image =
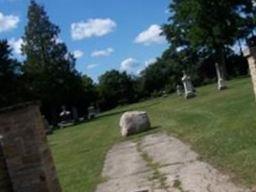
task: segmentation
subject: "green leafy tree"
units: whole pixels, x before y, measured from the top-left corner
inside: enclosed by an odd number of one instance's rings
[[[158,92],[163,91],[166,85],[168,84],[172,84],[171,86],[174,88],[175,87],[172,83],[173,83],[172,79],[174,74],[173,67],[172,63],[168,62],[168,60],[159,59],[156,62],[148,66],[141,74],[141,79],[143,88],[143,92],[144,92],[146,96],[150,96],[154,91],[154,93]]]
[[[122,72],[122,73],[116,70],[110,70],[112,71],[108,71],[101,76],[99,78],[99,82],[98,89],[100,96],[100,104],[103,109],[108,109],[116,106],[119,105],[133,102],[135,99],[136,95],[134,86],[134,82],[135,82],[131,76],[127,75],[127,73],[126,72]]]
[[[20,66],[21,67],[20,63],[16,60],[12,58],[11,57],[11,49],[8,44],[9,43],[5,40],[1,40],[0,43],[0,90],[1,88],[0,95],[0,107],[2,107],[14,104],[23,100],[23,96],[20,91],[24,91],[20,80],[21,72]]]
[[[214,55],[216,63],[216,68],[219,83],[226,78],[225,76],[225,72],[226,50],[228,46],[232,46],[239,38],[246,37],[251,33],[254,28],[253,15],[253,8],[251,0],[233,0],[229,1],[225,0],[213,0],[209,1],[201,0],[173,0],[170,5],[170,11],[172,14],[169,19],[169,23],[163,26],[164,32],[173,49],[192,47],[194,49],[201,55],[210,56]]]
[[[37,99],[42,101],[44,113],[50,113],[53,118],[56,114],[61,105],[69,105],[78,104],[74,101],[79,101],[79,97],[81,96],[82,84],[81,77],[75,69],[75,60],[72,54],[68,52],[66,45],[58,40],[60,31],[59,27],[52,23],[46,13],[43,6],[39,5],[33,0],[32,0],[28,9],[28,22],[25,28],[25,32],[23,39],[25,43],[22,47],[22,51],[26,58],[24,65],[24,73],[32,95],[32,99]]]
[[[97,89],[96,85],[90,77],[86,75],[83,75],[82,78],[82,84],[84,93],[83,102],[81,105],[85,109],[92,105],[97,107],[97,102],[99,98]]]

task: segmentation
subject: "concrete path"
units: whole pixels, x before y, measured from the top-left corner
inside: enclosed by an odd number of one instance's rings
[[[192,151],[189,146],[174,138],[162,133],[155,134],[146,136],[139,141],[129,141],[114,145],[107,155],[102,175],[105,181],[98,185],[96,192],[250,192],[250,190],[237,186],[232,183],[227,175],[224,175],[207,163],[198,160],[198,154]]]

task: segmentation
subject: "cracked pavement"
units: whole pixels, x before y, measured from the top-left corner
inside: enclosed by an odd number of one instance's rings
[[[97,186],[96,192],[251,192],[250,190],[232,183],[229,176],[223,174],[207,163],[199,160],[198,154],[191,150],[190,146],[187,145],[175,138],[163,133],[158,133],[154,134],[148,135],[137,141],[127,141],[114,145],[111,150],[107,154],[102,174],[102,176],[105,182],[102,183]]]

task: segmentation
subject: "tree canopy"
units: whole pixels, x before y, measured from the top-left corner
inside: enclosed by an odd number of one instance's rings
[[[22,98],[20,94],[22,83],[20,78],[21,72],[21,65],[17,60],[12,58],[11,55],[11,49],[9,45],[8,44],[7,40],[0,40],[0,85],[1,89],[0,94],[0,107],[11,105],[18,102],[22,101]]]
[[[46,13],[43,6],[39,5],[33,0],[32,0],[28,10],[28,22],[25,28],[25,33],[23,37],[24,43],[22,47],[22,52],[26,57],[23,68],[25,77],[30,89],[32,97],[31,99],[37,99],[42,101],[45,111],[56,111],[62,105],[77,105],[83,97],[83,86],[81,77],[75,68],[75,61],[74,57],[68,50],[65,44],[58,40],[60,31],[59,27],[52,23]]]
[[[253,5],[251,0],[233,0],[229,1],[223,0],[214,0],[210,1],[200,0],[174,0],[170,3],[169,10],[171,14],[167,23],[163,25],[163,32],[166,36],[167,39],[170,44],[170,50],[175,53],[188,49],[188,53],[195,53],[201,61],[210,58],[216,62],[216,69],[224,79],[226,65],[227,53],[227,49],[235,44],[240,38],[246,38],[252,33],[255,28],[255,8]],[[195,65],[194,61],[190,59],[190,65]],[[191,54],[183,58],[189,58]]]
[[[247,74],[248,67],[246,59],[241,55],[234,52],[231,48],[236,42],[252,37],[255,29],[255,7],[250,0],[214,0],[210,1],[200,0],[172,0],[169,6],[170,18],[163,26],[163,34],[169,43],[169,47],[159,56],[155,62],[148,66],[137,77],[117,70],[110,70],[101,75],[97,84],[87,74],[81,74],[75,69],[76,59],[69,51],[65,43],[59,40],[60,28],[51,22],[43,6],[38,4],[35,0],[31,0],[27,15],[28,20],[23,38],[22,53],[25,59],[22,63],[13,58],[10,48],[6,40],[0,40],[0,107],[11,105],[15,103],[30,100],[40,100],[42,104],[42,113],[54,124],[58,121],[56,117],[64,104],[68,109],[77,108],[80,115],[85,115],[87,108],[91,105],[97,106],[103,111],[117,106],[134,102],[164,93],[175,91],[176,85],[181,84],[182,70],[188,71],[194,84],[198,86],[216,81],[216,70],[225,70],[230,78]],[[218,63],[219,67],[214,64]]]
[[[133,102],[136,97],[135,89],[134,86],[134,82],[131,76],[129,75],[125,72],[120,72],[116,70],[110,70],[112,71],[108,71],[99,77],[99,82],[98,89],[100,97],[100,103],[103,109],[107,109],[119,105]]]

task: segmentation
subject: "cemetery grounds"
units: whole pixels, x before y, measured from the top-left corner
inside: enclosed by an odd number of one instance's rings
[[[256,106],[250,77],[233,80],[228,82],[229,89],[221,92],[216,92],[216,84],[198,88],[197,97],[190,100],[187,100],[174,94],[164,98],[158,98],[149,100],[135,104],[120,107],[102,114],[96,119],[86,123],[71,127],[55,131],[54,134],[48,137],[55,161],[63,191],[68,192],[93,192],[96,188],[97,184],[108,178],[101,178],[101,173],[103,166],[105,157],[108,151],[114,144],[126,140],[121,138],[118,123],[123,112],[130,110],[142,110],[147,111],[150,117],[152,125],[152,130],[129,138],[129,140],[135,140],[147,134],[158,132],[165,132],[191,145],[193,150],[200,154],[200,159],[206,161],[223,172],[232,176],[234,183],[239,183],[250,187],[256,185],[256,168],[255,164],[256,160],[256,115],[255,117]]]

